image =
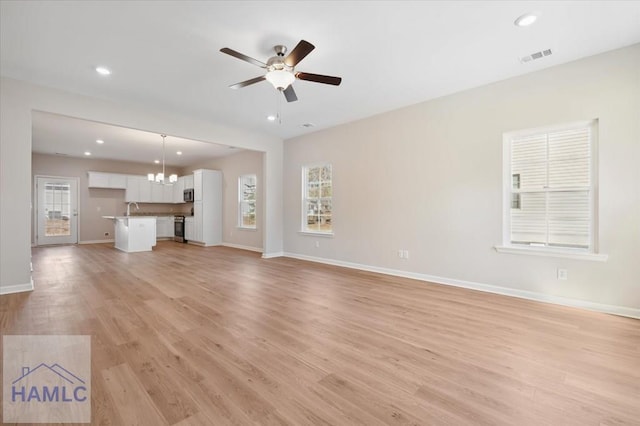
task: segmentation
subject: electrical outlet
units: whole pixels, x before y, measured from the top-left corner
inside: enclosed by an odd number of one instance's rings
[[[405,259],[409,259],[409,252],[408,250],[404,250],[403,253],[403,258]]]
[[[315,241],[315,247],[318,248],[320,247],[320,245],[319,241]]]
[[[557,279],[560,280],[567,280],[568,278],[568,273],[567,269],[557,269]]]
[[[403,258],[404,257],[404,253],[402,249],[399,249],[398,252],[398,256],[399,258]]]

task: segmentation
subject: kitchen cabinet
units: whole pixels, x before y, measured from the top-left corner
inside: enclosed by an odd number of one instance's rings
[[[190,241],[195,240],[195,234],[194,217],[185,217],[185,240]]]
[[[152,194],[151,190],[153,182],[149,181],[147,177],[140,177],[138,181],[139,183],[139,195],[140,197],[139,202],[152,202]]]
[[[173,203],[184,203],[184,201],[185,177],[179,177],[177,182],[174,183],[173,188]]]
[[[156,220],[156,234],[157,238],[174,238],[174,216],[158,216]]]
[[[103,216],[103,218],[112,220],[114,223],[115,248],[129,253],[133,252],[152,251],[152,247],[156,245],[156,217],[150,216],[141,216],[137,217],[125,216]]]
[[[193,175],[194,181],[194,201],[202,201],[203,189],[204,170],[196,170]]]
[[[186,179],[183,177],[179,177],[177,182],[164,184],[149,181],[146,176],[126,176],[126,185],[125,202],[131,202],[154,203],[165,203],[169,204],[180,203],[184,203],[183,198],[183,194]]]
[[[206,246],[217,245],[222,244],[222,173],[219,171],[202,169],[194,171],[194,194],[200,191],[200,200],[196,195],[193,205],[194,210],[193,223],[193,238],[186,240],[191,240]]]
[[[184,188],[182,189],[194,189],[194,175],[192,174],[188,175],[185,175],[184,178]]]
[[[127,180],[125,196],[125,202],[152,202],[152,182],[148,181],[147,176],[128,176]]]
[[[173,203],[173,184],[164,184],[155,182],[151,182],[151,203]]]
[[[127,185],[125,193],[125,202],[136,202],[140,201],[140,193],[139,176],[127,176]]]
[[[88,188],[126,189],[127,187],[127,175],[121,174],[101,172],[96,172],[88,171]]]
[[[175,183],[173,184],[163,185],[163,191],[162,202],[165,203],[173,203],[173,194]]]
[[[153,182],[151,184],[151,201],[152,203],[156,203],[163,202],[163,185],[159,183]]]

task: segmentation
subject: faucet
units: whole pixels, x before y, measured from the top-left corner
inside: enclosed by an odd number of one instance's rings
[[[139,210],[139,207],[137,202],[129,202],[127,205],[126,217],[130,216],[130,208],[131,204],[135,204],[137,210]]]

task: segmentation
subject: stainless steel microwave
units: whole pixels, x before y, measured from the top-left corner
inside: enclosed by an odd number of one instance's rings
[[[193,202],[194,200],[194,189],[185,189],[184,192],[184,199],[183,197],[184,202]]]

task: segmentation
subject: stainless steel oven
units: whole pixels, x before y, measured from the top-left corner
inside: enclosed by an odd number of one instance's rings
[[[181,215],[175,215],[174,218],[174,241],[186,243],[185,236],[185,217]]]

